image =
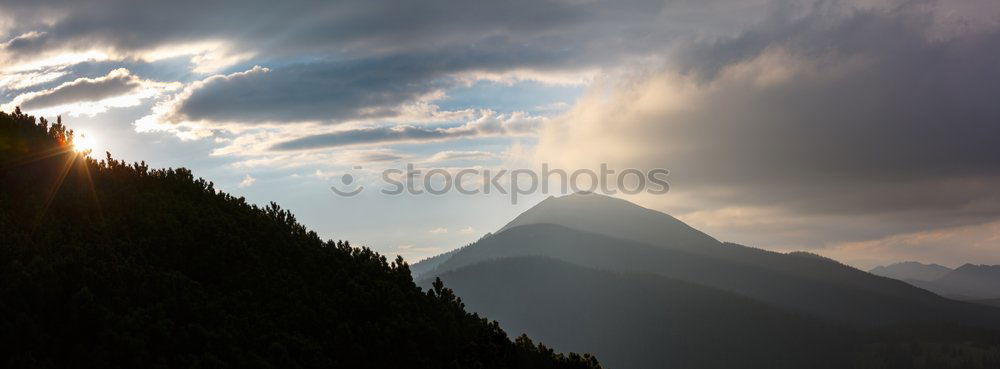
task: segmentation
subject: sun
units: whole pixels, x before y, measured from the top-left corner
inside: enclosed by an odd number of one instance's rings
[[[96,141],[93,135],[88,132],[78,132],[73,138],[73,146],[75,151],[83,153],[84,152],[93,151],[96,146]]]

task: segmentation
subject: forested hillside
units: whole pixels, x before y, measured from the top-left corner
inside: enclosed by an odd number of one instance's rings
[[[0,347],[0,368],[76,367],[233,368],[403,367],[408,368],[597,368],[597,360],[588,355],[561,355],[524,337],[512,342],[498,324],[465,311],[462,301],[438,282],[426,293],[413,283],[408,266],[398,257],[394,262],[368,249],[353,247],[346,242],[324,241],[296,221],[295,216],[273,203],[263,208],[214,189],[212,184],[183,169],[151,169],[143,163],[128,164],[110,157],[97,162],[72,150],[72,132],[60,123],[51,124],[17,112],[0,114]]]

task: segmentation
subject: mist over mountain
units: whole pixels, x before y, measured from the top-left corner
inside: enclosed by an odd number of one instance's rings
[[[947,290],[958,295],[970,296],[976,298],[995,299],[1000,298],[1000,265],[982,265],[966,264],[934,281],[933,285]]]
[[[561,349],[588,349],[604,358],[609,366],[627,368],[656,368],[668,361],[681,367],[742,367],[849,367],[858,363],[888,363],[886,356],[905,342],[921,347],[975,339],[991,345],[1000,326],[1000,308],[951,300],[901,281],[870,274],[817,255],[799,252],[784,254],[719,241],[670,216],[618,199],[596,194],[575,194],[541,201],[495,233],[467,246],[415,265],[418,283],[425,286],[437,276],[455,287],[471,310],[490,314],[511,331],[532,333]],[[743,350],[751,342],[764,344],[731,361],[721,360],[711,353]],[[895,357],[899,367],[918,367],[912,354]],[[663,342],[657,350],[629,348],[649,341]],[[720,323],[737,311],[745,315],[737,322]],[[766,329],[743,320],[771,322]],[[698,339],[715,336],[714,345]],[[740,342],[728,340],[729,336],[744,337]],[[688,341],[668,339],[675,336],[688,337]],[[946,339],[942,331],[958,332]],[[720,300],[733,312],[719,308]],[[799,357],[795,352],[810,352]]]
[[[950,298],[970,301],[993,300],[1000,298],[1000,266],[992,265],[982,265],[966,264],[936,279],[930,280],[906,280],[911,284]]]
[[[991,300],[1000,299],[1000,266],[994,265],[984,265],[966,264],[954,270],[946,267],[934,264],[924,264],[913,262],[905,262],[884,266],[880,266],[872,269],[871,273],[908,282],[913,285],[952,299],[975,301],[992,305]]]
[[[901,262],[895,264],[880,266],[873,268],[870,273],[890,278],[906,281],[932,281],[938,279],[953,271],[952,269],[936,264],[927,264],[915,262]]]

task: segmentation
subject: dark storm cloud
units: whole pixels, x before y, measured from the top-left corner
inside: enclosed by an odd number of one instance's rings
[[[984,29],[951,28],[916,3],[888,10],[854,11],[834,16],[821,9],[804,16],[771,20],[739,36],[691,45],[670,66],[623,90],[618,98],[603,108],[579,107],[549,131],[555,136],[541,139],[550,154],[572,157],[583,142],[610,150],[603,158],[618,158],[629,152],[626,165],[671,168],[672,189],[691,191],[702,200],[698,207],[754,206],[779,208],[803,216],[892,214],[878,232],[906,231],[989,221],[1000,217],[1000,144],[1000,106],[995,100],[1000,94],[1000,30],[995,23]],[[578,141],[560,142],[560,132],[595,130]],[[876,236],[854,231],[837,237]],[[998,14],[996,5],[981,10]]]
[[[595,1],[532,0],[496,1],[439,0],[416,2],[376,1],[319,2],[299,1],[282,2],[248,1],[213,2],[193,1],[149,2],[102,0],[84,3],[72,1],[10,1],[0,4],[0,13],[17,20],[7,34],[8,42],[0,47],[0,64],[28,60],[43,53],[110,49],[113,58],[139,58],[148,50],[205,41],[220,42],[215,57],[237,57],[243,54],[271,72],[212,78],[171,107],[167,121],[195,120],[205,122],[296,122],[304,120],[336,121],[394,115],[400,105],[450,84],[455,73],[570,70],[611,64],[624,58],[656,54],[683,30],[702,30],[706,33],[725,33],[726,26],[753,18],[748,7],[723,1],[700,2],[697,6],[686,2],[664,2],[659,0]],[[711,8],[711,17],[702,13]]]
[[[649,21],[656,16],[663,3],[649,0],[611,1],[531,1],[477,2],[450,0],[411,2],[379,1],[346,1],[332,2],[290,1],[279,3],[268,1],[196,1],[140,2],[123,0],[75,1],[27,1],[11,0],[0,5],[0,9],[18,22],[10,37],[36,32],[37,37],[23,39],[8,45],[7,50],[28,54],[55,47],[75,49],[104,45],[122,51],[147,49],[156,45],[212,39],[232,40],[241,50],[264,51],[275,53],[356,52],[362,54],[378,53],[388,50],[416,50],[473,42],[489,35],[502,35],[533,42],[547,36],[553,41],[570,41],[565,32],[626,27],[628,21]]]
[[[572,64],[569,54],[557,49],[525,49],[496,39],[491,48],[451,50],[433,54],[412,54],[355,60],[321,61],[268,68],[256,67],[248,71],[224,76],[214,76],[192,86],[173,103],[166,119],[173,122],[188,121],[206,121],[248,123],[317,121],[338,122],[346,120],[378,118],[397,115],[402,104],[415,101],[423,95],[456,84],[453,73],[483,69],[503,71],[514,66],[530,66],[543,69]]]
[[[762,46],[753,32],[730,41],[708,47],[712,50],[744,50],[746,57],[727,58],[718,65],[759,65],[763,68],[780,69],[804,68],[799,64],[810,64],[808,72],[785,81],[741,91],[736,83],[727,86],[723,76],[715,79],[723,87],[712,96],[716,109],[685,116],[689,122],[672,126],[671,133],[683,133],[687,138],[714,145],[710,151],[729,153],[726,160],[715,163],[722,171],[750,178],[759,177],[792,181],[807,179],[817,182],[847,178],[861,178],[859,186],[868,181],[919,181],[927,178],[1000,175],[1000,148],[992,139],[1000,136],[1000,106],[993,99],[1000,91],[1000,29],[946,39],[932,39],[930,18],[905,8],[895,12],[859,12],[830,26],[811,16],[767,32],[770,42]]]
[[[21,95],[14,99],[15,104],[26,110],[30,110],[81,102],[97,101],[107,98],[123,95],[142,87],[142,81],[124,69],[119,69],[113,71],[106,76],[95,78],[80,78],[73,81],[64,83],[51,89]]]
[[[199,120],[242,123],[323,120],[338,121],[348,119],[385,117],[392,114],[401,103],[414,100],[440,85],[423,79],[431,77],[424,71],[414,71],[401,64],[403,70],[360,64],[318,63],[271,69],[256,67],[248,71],[225,76],[215,76],[194,85],[173,104],[171,114],[167,119],[174,121]]]

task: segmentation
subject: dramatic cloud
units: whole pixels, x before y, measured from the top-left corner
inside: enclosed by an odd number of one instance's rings
[[[124,69],[118,69],[113,71],[106,76],[98,78],[81,78],[74,81],[65,83],[52,89],[25,94],[15,98],[14,103],[26,110],[31,110],[86,101],[98,101],[111,97],[123,95],[136,90],[142,85],[141,81]]]
[[[397,67],[359,63],[317,63],[272,69],[256,67],[244,72],[216,76],[191,84],[171,104],[162,119],[170,122],[203,121],[244,123],[322,121],[339,121],[366,118],[378,118],[399,114],[400,104],[417,100],[421,96],[434,90],[438,86],[424,80],[428,77],[425,72],[410,70],[404,64]]]
[[[667,208],[704,224],[723,223],[727,226],[709,229],[724,236],[746,231],[740,241],[785,246],[878,238],[898,233],[986,222],[1000,217],[1000,147],[993,142],[1000,134],[1000,105],[994,101],[1000,92],[1000,30],[994,20],[993,27],[970,27],[942,20],[936,8],[920,3],[895,8],[843,11],[818,7],[801,16],[780,15],[736,37],[692,44],[682,50],[662,68],[636,75],[610,88],[596,89],[565,116],[551,121],[539,142],[540,159],[569,166],[593,167],[603,161],[619,167],[664,167],[671,170],[672,193]],[[980,8],[1000,15],[996,5]],[[804,230],[826,229],[822,235]],[[747,228],[730,226],[743,222]]]
[[[470,165],[520,162],[527,157],[566,167],[664,167],[670,169],[671,195],[634,199],[673,213],[724,238],[773,248],[814,246],[845,253],[878,252],[888,255],[931,234],[967,229],[954,243],[989,232],[1000,217],[1000,146],[993,144],[1000,130],[1000,7],[995,0],[708,0],[704,1],[606,0],[421,1],[355,0],[333,2],[205,1],[140,2],[125,0],[67,1],[6,0],[0,3],[0,103],[5,111],[18,105],[35,115],[92,115],[127,106],[93,120],[116,116],[145,138],[177,136],[211,154],[201,165],[286,177],[293,171],[315,181],[362,164],[366,170],[407,160],[425,164]],[[261,176],[255,190],[281,182]],[[444,238],[465,234],[455,227]],[[190,153],[155,153],[190,158]]]
[[[397,143],[406,142],[428,142],[471,137],[504,135],[509,136],[533,134],[545,119],[531,116],[521,112],[504,115],[489,111],[482,114],[479,118],[457,127],[445,128],[434,128],[411,126],[398,126],[354,129],[308,136],[276,144],[271,149],[278,150],[299,150],[337,147],[355,145]]]
[[[644,0],[470,2],[446,0],[407,4],[389,1],[291,2],[276,8],[272,2],[254,1],[211,2],[189,1],[154,4],[115,0],[81,3],[14,0],[0,4],[0,12],[18,21],[0,35],[0,67],[32,68],[65,66],[84,61],[162,60],[182,56],[189,56],[197,73],[254,59],[262,66],[241,73],[217,75],[192,84],[140,125],[145,126],[199,122],[200,134],[185,128],[173,129],[186,138],[206,136],[205,130],[226,123],[269,123],[315,121],[336,122],[347,120],[398,117],[425,101],[428,95],[470,79],[506,80],[506,76],[564,83],[582,71],[659,53],[685,29],[701,35],[729,32],[726,25],[745,23],[764,8],[713,2],[711,16],[696,22],[689,21],[692,12],[702,14],[706,9],[692,4]]]
[[[634,45],[618,35],[624,32],[639,34],[661,15],[664,2],[647,0],[578,2],[553,0],[541,1],[472,2],[455,0],[439,0],[410,4],[389,1],[287,2],[280,6],[268,1],[175,1],[168,3],[141,3],[125,0],[108,0],[87,2],[10,0],[0,5],[0,11],[19,22],[7,32],[12,35],[2,46],[11,58],[38,55],[54,49],[73,50],[102,49],[109,53],[132,54],[176,44],[188,44],[208,40],[226,40],[233,50],[246,50],[280,56],[305,52],[349,53],[357,56],[396,51],[435,49],[447,45],[465,45],[498,36],[534,43],[541,47],[576,44],[582,40],[597,39],[603,47]],[[731,17],[746,16],[745,7],[729,6]],[[613,35],[620,42],[609,43],[602,35]],[[675,5],[683,10],[694,8],[689,5]],[[578,32],[584,37],[569,37]]]
[[[138,99],[149,97],[161,90],[176,88],[178,84],[160,83],[143,80],[132,74],[126,69],[121,68],[112,71],[105,76],[96,78],[80,78],[60,85],[50,89],[26,93],[16,97],[9,103],[3,106],[6,111],[18,106],[28,112],[43,111],[49,108],[66,107],[60,111],[81,112],[103,111],[109,106],[130,106],[138,103]],[[85,104],[82,108],[76,109],[69,106]]]
[[[192,83],[170,101],[159,107],[160,113],[154,118],[161,123],[199,122],[207,126],[217,126],[229,123],[246,124],[302,122],[311,121],[341,123],[346,121],[384,119],[403,120],[407,118],[430,119],[449,113],[439,111],[429,103],[442,97],[445,90],[479,79],[488,79],[508,72],[522,76],[529,75],[524,69],[545,70],[582,68],[587,65],[558,49],[544,48],[526,48],[507,39],[491,40],[489,48],[477,49],[464,48],[346,60],[316,61],[271,67],[256,66],[246,71],[223,75],[217,75]],[[415,111],[424,115],[414,117]]]
[[[5,73],[0,76],[0,90],[19,90],[45,83],[53,81],[68,74],[69,72],[58,70],[36,70],[32,71],[11,73]]]

